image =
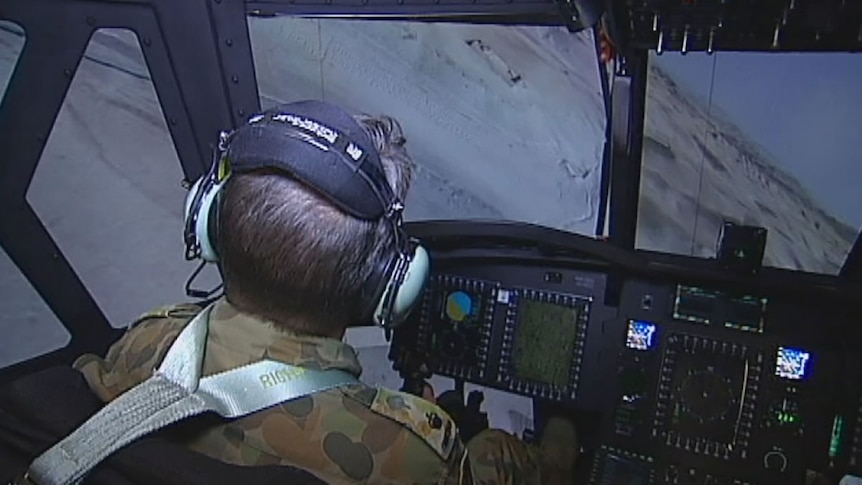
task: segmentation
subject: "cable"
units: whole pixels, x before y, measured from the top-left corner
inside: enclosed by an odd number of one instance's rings
[[[460,466],[459,481],[459,485],[463,485],[464,475],[464,469],[468,455],[468,451],[465,447],[461,460]]]

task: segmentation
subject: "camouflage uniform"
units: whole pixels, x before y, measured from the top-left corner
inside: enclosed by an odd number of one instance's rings
[[[413,395],[358,385],[318,392],[235,420],[225,420],[210,414],[179,425],[182,433],[173,433],[194,451],[237,465],[287,464],[308,470],[330,484],[524,484],[564,483],[553,479],[559,469],[543,451],[499,430],[484,430],[464,446],[450,417],[438,406]],[[312,369],[340,369],[359,376],[362,370],[353,349],[341,341],[297,334],[275,329],[272,324],[240,312],[223,299],[216,303],[211,314],[202,374],[214,374],[266,358]],[[141,317],[102,359],[94,355],[83,355],[72,365],[83,374],[94,392],[106,403],[148,378],[189,320],[203,308],[188,304],[162,308]]]
[[[465,451],[450,417],[435,405],[412,395],[355,385],[325,391],[291,401],[236,420],[223,420],[215,416],[204,416],[217,419],[183,439],[189,447],[203,454],[238,465],[289,464],[309,471],[330,484],[374,483],[379,484],[458,484]],[[337,340],[291,334],[275,328],[269,323],[238,312],[225,299],[216,303],[211,315],[203,368],[205,376],[266,358],[314,369],[340,369],[359,376],[361,368],[353,348]],[[142,317],[109,351],[104,360],[91,354],[82,356],[74,364],[100,398],[106,403],[149,377],[184,326],[201,308],[194,305],[181,305],[162,309]]]

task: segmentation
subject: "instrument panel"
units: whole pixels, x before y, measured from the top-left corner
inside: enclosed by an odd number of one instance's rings
[[[590,393],[590,382],[582,382],[590,371],[585,371],[586,347],[591,320],[599,318],[604,307],[595,305],[595,299],[603,297],[605,278],[602,274],[583,273],[572,279],[557,271],[542,271],[535,268],[508,268],[539,279],[541,285],[523,286],[477,274],[469,276],[444,273],[432,275],[419,305],[410,321],[394,335],[392,354],[397,366],[408,355],[421,354],[423,361],[433,373],[537,398],[560,402],[572,402],[585,399],[596,400]],[[597,307],[600,315],[593,315]]]
[[[846,316],[827,305],[714,289],[708,285],[661,280],[546,265],[484,264],[477,263],[437,268],[417,309],[395,335],[390,356],[397,367],[418,356],[433,373],[534,398],[535,404],[547,403],[602,415],[598,433],[589,440],[588,484],[746,484],[837,483],[843,473],[862,467],[862,402],[859,398],[859,375],[850,371],[859,359],[842,351],[846,344],[837,330]]]

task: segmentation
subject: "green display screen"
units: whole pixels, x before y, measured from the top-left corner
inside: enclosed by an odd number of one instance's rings
[[[579,309],[549,303],[527,300],[522,300],[514,342],[513,365],[513,375],[518,378],[563,387],[568,384],[577,331]]]

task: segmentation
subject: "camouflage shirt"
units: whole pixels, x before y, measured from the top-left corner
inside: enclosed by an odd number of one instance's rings
[[[464,465],[464,449],[452,419],[437,406],[413,395],[358,385],[315,393],[235,420],[226,420],[212,414],[194,418],[192,427],[181,424],[183,442],[196,451],[237,465],[286,464],[308,470],[330,484],[458,484]],[[216,302],[211,315],[203,367],[203,375],[214,374],[266,358],[312,369],[340,369],[359,376],[361,368],[354,350],[342,341],[288,333],[267,322],[239,311],[223,299]],[[85,377],[93,391],[106,403],[149,377],[182,329],[202,308],[195,305],[179,305],[163,308],[143,316],[109,351],[104,359],[94,355],[83,355],[73,364]]]

